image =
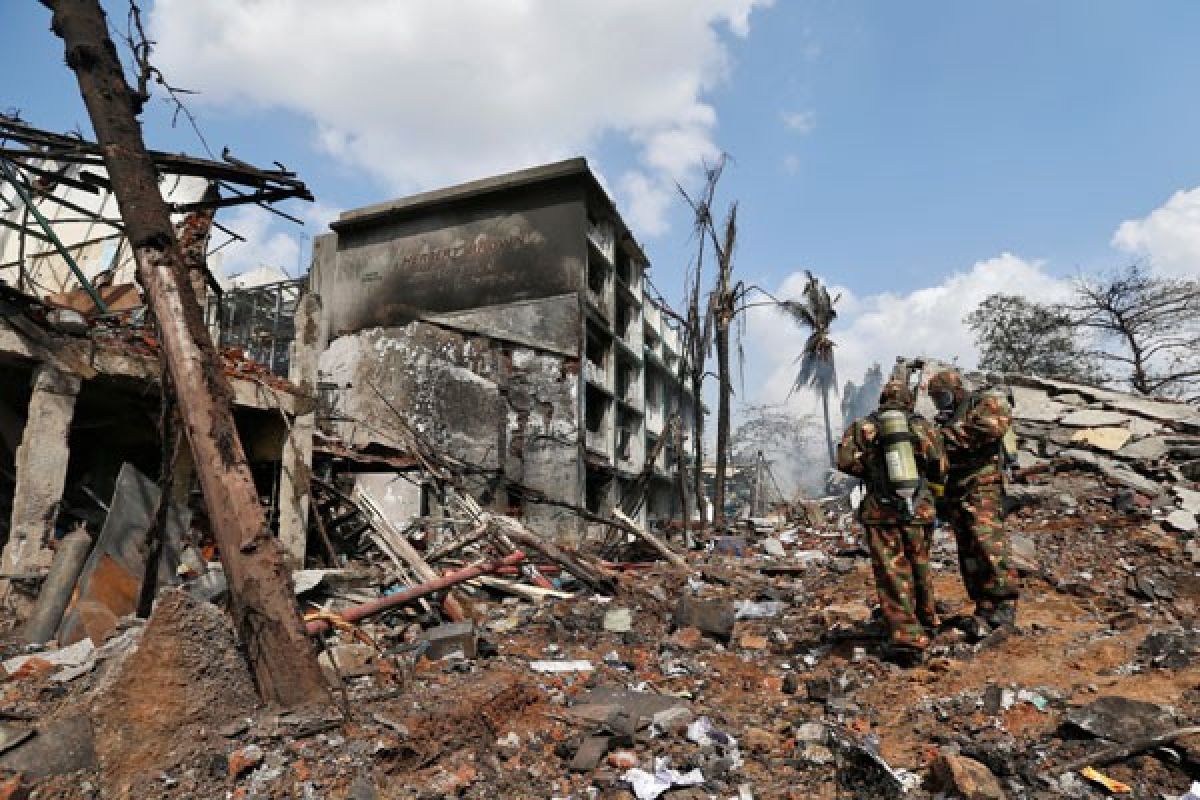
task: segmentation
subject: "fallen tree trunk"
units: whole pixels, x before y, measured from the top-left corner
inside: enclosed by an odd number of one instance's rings
[[[232,417],[231,394],[219,357],[208,336],[168,211],[160,192],[156,168],[145,147],[137,116],[144,101],[128,85],[98,0],[42,0],[53,11],[52,30],[64,41],[66,62],[76,76],[95,131],[137,265],[137,275],[159,327],[163,357],[179,399],[179,408],[230,591],[232,617],[264,701],[288,706],[330,700],[317,660],[313,644],[305,635],[278,544],[270,534]]]
[[[337,617],[347,622],[356,622],[366,618],[400,606],[500,569],[503,567],[517,565],[525,559],[525,553],[518,551],[496,561],[486,562],[479,562],[454,572],[443,575],[437,579],[395,594],[386,596],[370,602],[338,612]],[[306,621],[306,629],[308,634],[319,634],[331,628],[331,621],[322,617]]]

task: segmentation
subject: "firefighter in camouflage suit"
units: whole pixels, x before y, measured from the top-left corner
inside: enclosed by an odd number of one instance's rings
[[[944,495],[938,502],[939,515],[952,529],[956,539],[962,578],[969,597],[975,604],[974,614],[965,624],[968,634],[980,639],[994,629],[1015,625],[1018,581],[1011,559],[1010,543],[1003,524],[1004,468],[1004,441],[1012,422],[1012,409],[1004,394],[996,390],[967,392],[957,370],[943,370],[932,377],[928,384],[929,395],[939,410],[938,419],[949,463]]]
[[[913,412],[914,394],[903,382],[892,380],[882,390],[878,411],[849,425],[837,450],[837,468],[864,481],[866,493],[858,509],[859,519],[864,526],[880,602],[880,611],[889,631],[891,651],[903,661],[918,658],[928,646],[938,624],[929,565],[932,530],[936,517],[934,498],[927,484],[944,480],[946,461],[939,433],[934,425]],[[880,416],[889,409],[906,413],[909,427],[906,436],[912,446],[920,481],[909,502],[897,495],[889,481],[886,447]]]

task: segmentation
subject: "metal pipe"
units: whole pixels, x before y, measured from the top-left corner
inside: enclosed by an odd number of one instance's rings
[[[50,569],[40,589],[35,606],[21,633],[21,638],[33,643],[45,643],[54,637],[71,598],[78,578],[86,561],[92,545],[92,537],[84,530],[80,529],[70,532],[60,541]]]
[[[499,560],[488,562],[479,562],[454,572],[448,573],[434,580],[410,588],[404,591],[338,612],[340,617],[348,622],[355,622],[365,618],[414,601],[421,598],[507,566],[514,566],[525,560],[526,555],[521,551],[516,551]],[[309,634],[316,634],[330,629],[330,623],[324,619],[314,619],[306,622],[306,629]]]

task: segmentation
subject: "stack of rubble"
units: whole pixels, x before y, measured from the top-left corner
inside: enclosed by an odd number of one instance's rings
[[[1049,469],[1073,468],[1094,471],[1125,492],[1123,502],[1143,502],[1160,513],[1166,525],[1180,533],[1195,533],[1199,526],[1200,494],[1186,485],[1200,479],[1200,409],[1184,403],[1174,403],[1063,382],[1018,376],[1009,376],[1015,402],[1015,427],[1021,447],[1016,468],[1026,475]]]
[[[0,789],[64,798],[195,797],[373,799],[455,797],[660,798],[1105,797],[1129,787],[1135,797],[1182,796],[1200,772],[1200,583],[1176,514],[1195,495],[1189,447],[1199,430],[1191,407],[1025,379],[1013,382],[1022,452],[1009,522],[1023,581],[1018,631],[972,644],[947,628],[926,664],[907,670],[885,661],[869,561],[842,499],[809,507],[771,529],[762,520],[739,532],[693,530],[689,548],[652,536],[614,511],[610,538],[571,550],[548,540],[519,519],[479,508],[418,445],[412,454],[363,452],[321,440],[313,477],[314,525],[308,563],[291,576],[339,708],[286,711],[257,706],[219,605],[218,569],[204,540],[173,571],[182,588],[163,590],[148,624],[120,615],[70,647],[6,643]],[[391,501],[383,479],[361,479],[367,467],[394,479],[427,482],[446,493],[452,516],[404,515]],[[937,532],[931,567],[945,616],[968,611],[950,535]],[[1166,449],[1150,458],[1136,455],[1157,437]]]

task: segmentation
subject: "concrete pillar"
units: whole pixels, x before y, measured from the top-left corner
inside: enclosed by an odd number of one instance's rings
[[[42,584],[36,602],[22,633],[22,638],[32,643],[45,643],[54,637],[74,591],[76,583],[90,552],[92,540],[87,531],[81,528],[67,534],[60,542],[49,572]]]
[[[40,564],[39,557],[53,533],[65,482],[69,459],[68,436],[81,383],[80,378],[44,364],[35,369],[31,396],[21,442],[16,453],[16,478],[9,538],[0,557],[0,574],[19,574],[32,571]],[[31,605],[30,600],[12,592],[10,582],[0,578],[0,602],[11,601],[19,616],[24,617]]]
[[[287,565],[294,569],[301,569],[304,563],[308,522],[313,438],[315,430],[315,411],[295,416],[283,448],[279,492],[279,534]],[[289,379],[298,386],[304,395],[315,400],[319,351],[317,347],[321,314],[321,301],[319,295],[309,292],[299,300],[294,321],[296,336],[292,344]]]

